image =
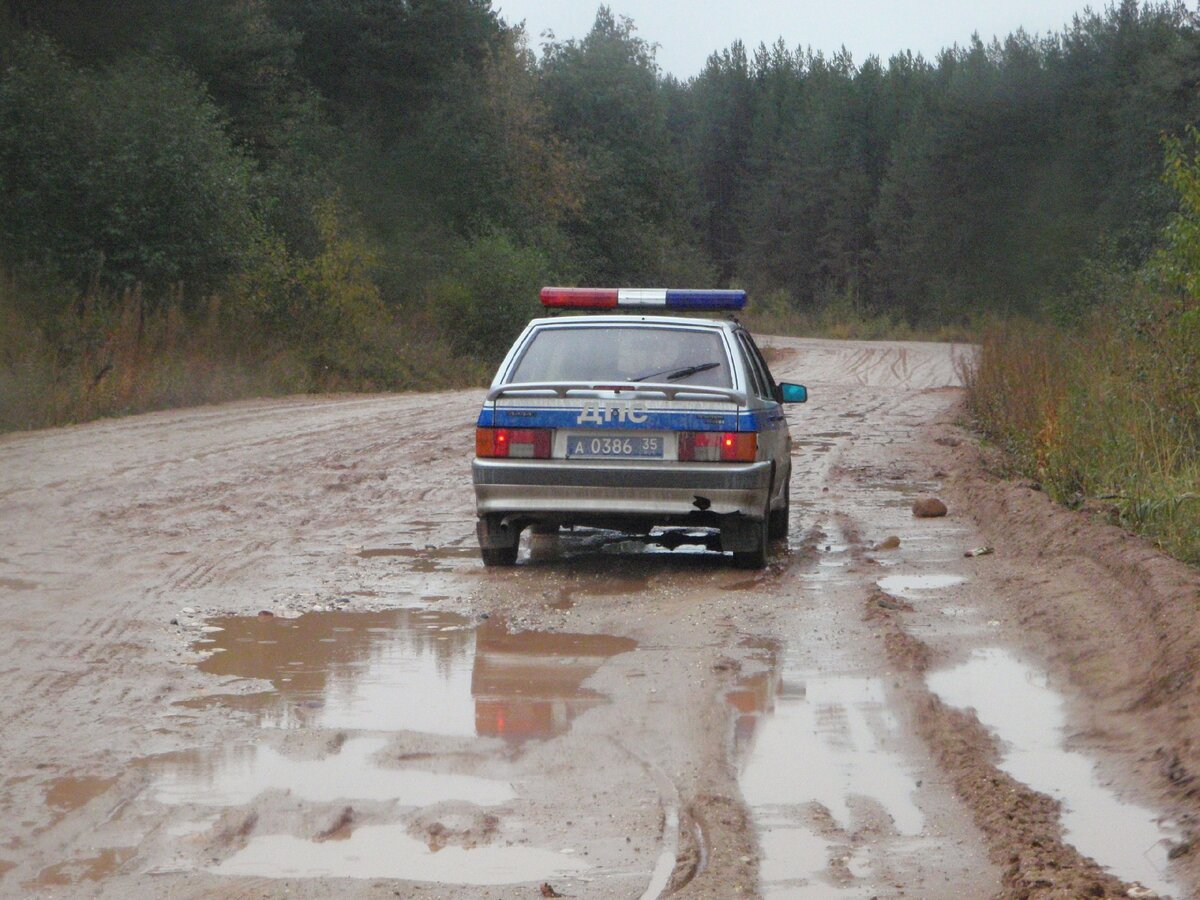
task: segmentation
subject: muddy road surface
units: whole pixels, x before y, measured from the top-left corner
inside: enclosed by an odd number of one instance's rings
[[[612,533],[533,538],[513,570],[484,570],[475,546],[470,478],[471,432],[481,392],[260,401],[154,414],[0,439],[0,895],[148,897],[779,897],[783,898],[1197,896],[1196,853],[1198,586],[1194,574],[1095,518],[1056,508],[1033,488],[988,477],[976,441],[958,426],[962,346],[768,339],[775,375],[809,385],[812,402],[793,409],[792,535],[765,572],[746,573],[695,547],[666,552]],[[941,496],[949,516],[914,518],[914,499]]]

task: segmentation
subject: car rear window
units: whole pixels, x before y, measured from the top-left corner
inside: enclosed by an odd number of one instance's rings
[[[541,328],[527,345],[508,381],[512,383],[576,381],[665,382],[720,387],[732,387],[725,345],[718,332],[712,330],[645,326],[587,326]]]

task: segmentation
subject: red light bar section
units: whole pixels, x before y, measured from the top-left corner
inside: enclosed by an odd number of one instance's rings
[[[581,288],[544,287],[539,294],[544,307],[560,308],[603,309],[616,308],[618,301],[618,289]]]
[[[714,311],[719,310],[741,310],[746,303],[746,293],[741,290],[636,288],[607,289],[590,288],[545,287],[541,291],[541,301],[544,306],[552,308],[571,308],[583,310],[637,309]]]

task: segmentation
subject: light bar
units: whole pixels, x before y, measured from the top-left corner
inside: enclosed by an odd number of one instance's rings
[[[741,310],[746,303],[746,292],[741,290],[665,289],[644,289],[628,288],[620,289],[544,287],[539,294],[544,307],[589,310],[637,308],[691,310]]]

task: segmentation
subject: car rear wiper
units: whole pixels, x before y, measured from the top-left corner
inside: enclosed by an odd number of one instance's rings
[[[630,380],[636,382],[640,382],[652,377],[663,376],[669,381],[685,378],[703,371],[706,371],[717,367],[721,364],[717,362],[708,362],[691,366],[675,370],[665,370],[653,372]]]

